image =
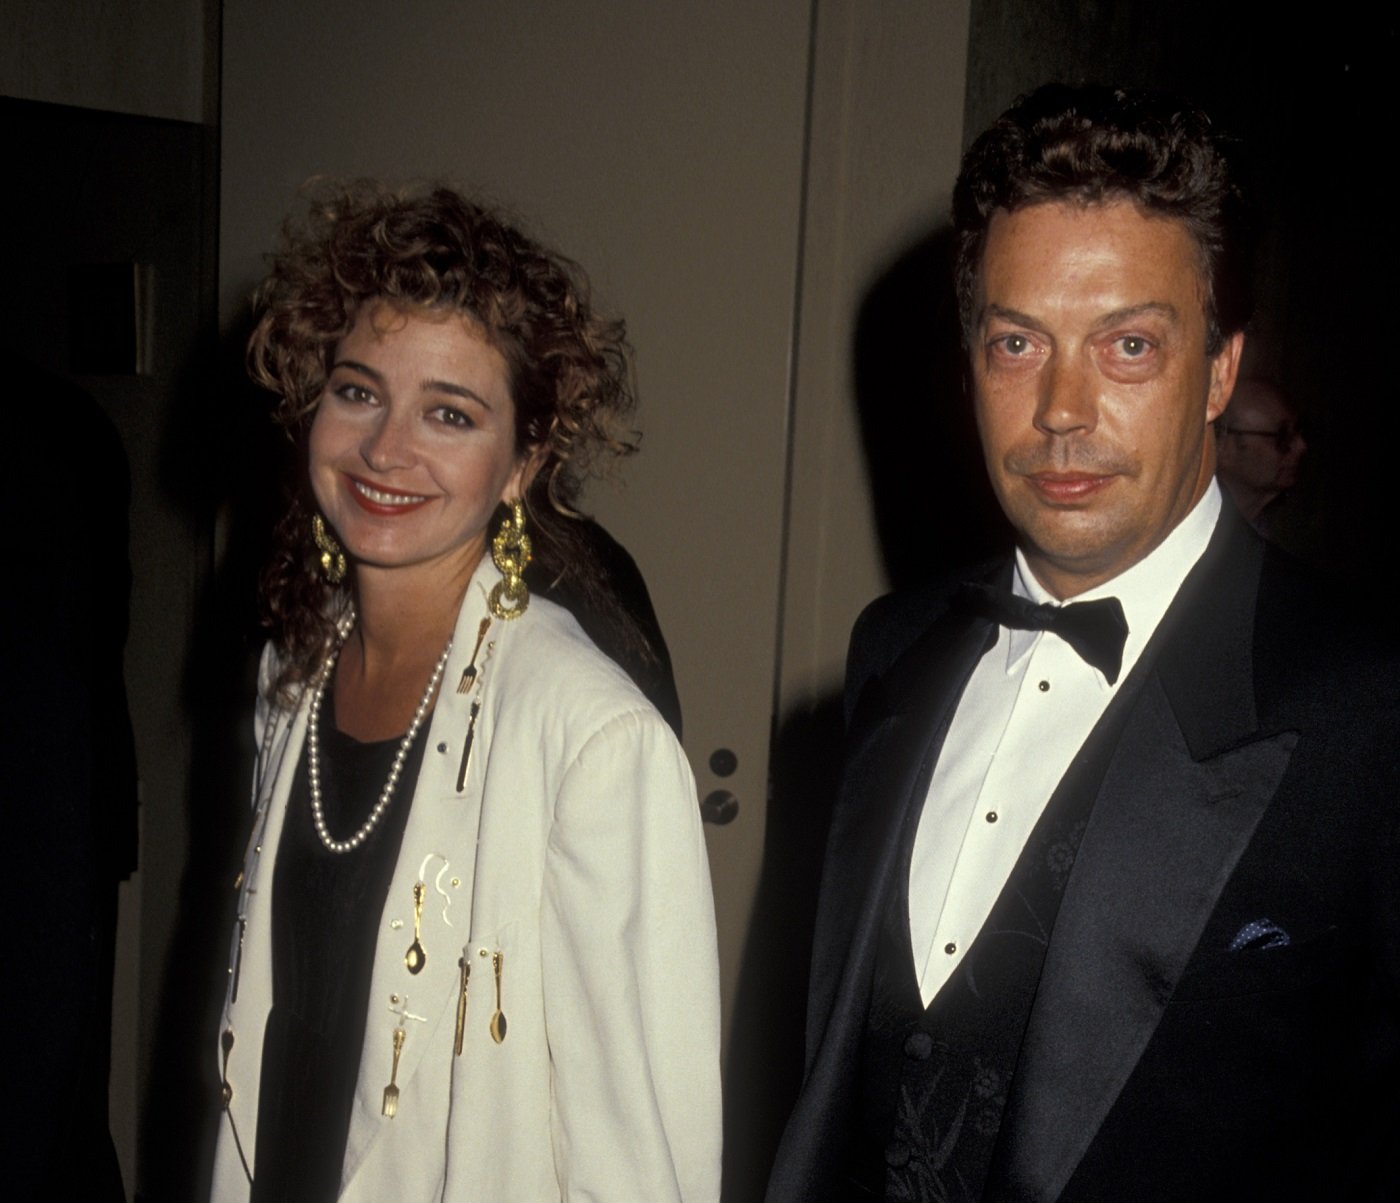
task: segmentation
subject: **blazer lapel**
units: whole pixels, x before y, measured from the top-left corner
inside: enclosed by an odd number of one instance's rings
[[[377,1140],[394,1123],[413,1122],[411,1117],[383,1115],[384,1093],[394,1069],[395,1029],[405,1031],[394,1082],[405,1097],[439,1025],[453,1020],[460,981],[459,959],[470,936],[482,798],[479,772],[473,769],[462,793],[456,790],[456,778],[471,717],[472,694],[458,694],[455,687],[472,658],[479,623],[486,614],[485,595],[498,576],[484,560],[470,585],[457,622],[453,645],[431,722],[417,737],[428,741],[398,859],[380,920],[363,1046],[343,1168],[343,1183],[348,1186]],[[426,959],[418,973],[407,970],[406,954],[414,938],[414,890],[421,882],[424,896],[420,927]],[[474,766],[485,758],[490,726],[483,715],[475,730]]]
[[[260,749],[253,825],[245,855],[230,961],[230,988],[220,1028],[220,1077],[231,1094],[225,1105],[240,1157],[250,1175],[254,1167],[261,1065],[266,1021],[272,1005],[272,891],[275,857],[306,732],[307,710],[305,694],[293,707],[272,706]]]
[[[1147,1045],[1229,877],[1286,770],[1296,733],[1259,733],[1253,690],[1251,639],[1261,548],[1237,530],[1238,520],[1227,514],[1126,686],[1134,689],[1123,723],[1061,904],[1008,1105],[987,1196],[1046,1201],[1059,1197]]]

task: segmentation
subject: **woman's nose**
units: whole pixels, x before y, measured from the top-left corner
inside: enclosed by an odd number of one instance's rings
[[[366,436],[361,446],[362,457],[367,465],[377,471],[384,472],[413,465],[415,456],[411,434],[403,419],[386,410],[374,427]]]

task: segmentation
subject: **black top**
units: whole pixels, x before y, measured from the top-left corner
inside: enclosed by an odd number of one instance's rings
[[[263,1053],[252,1203],[313,1203],[337,1198],[362,1045],[378,924],[399,852],[427,736],[422,729],[403,766],[393,800],[374,831],[357,849],[345,854],[330,853],[319,841],[312,822],[305,752],[297,769],[273,876],[273,1006],[268,1020]],[[326,697],[320,725],[321,782],[326,823],[333,838],[347,839],[367,817],[383,788],[401,739],[362,743],[335,729],[332,699]],[[391,1053],[385,1048],[384,1081],[387,1086]]]

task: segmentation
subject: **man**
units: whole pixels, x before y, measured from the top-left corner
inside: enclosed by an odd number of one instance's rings
[[[918,594],[877,601],[856,624],[847,679],[848,761],[831,830],[814,942],[805,1082],[774,1167],[769,1203],[833,1199],[1188,1200],[1394,1198],[1400,1109],[1400,839],[1397,835],[1397,692],[1388,640],[1354,637],[1219,498],[1211,431],[1234,387],[1248,311],[1235,189],[1221,142],[1205,115],[1173,102],[1107,89],[1048,86],[1018,103],[969,149],[955,195],[957,278],[979,430],[996,495],[1017,533],[1016,557]]]
[[[1271,504],[1295,484],[1307,444],[1297,425],[1297,412],[1281,389],[1266,380],[1254,378],[1241,381],[1228,407],[1217,424],[1219,479],[1244,516],[1261,533],[1266,534]]]

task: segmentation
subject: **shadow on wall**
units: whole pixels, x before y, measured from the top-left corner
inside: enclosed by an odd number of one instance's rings
[[[896,589],[911,588],[952,567],[986,558],[1009,544],[1010,534],[985,476],[971,406],[965,398],[962,351],[951,279],[951,231],[941,226],[915,241],[875,278],[859,309],[852,348],[858,412],[873,491],[878,533],[887,575]],[[736,996],[735,1021],[725,1073],[725,1203],[761,1200],[774,1154],[802,1079],[808,966],[826,836],[840,783],[844,727],[841,696],[835,691],[802,700],[780,716],[774,737],[764,861]]]
[[[965,364],[952,281],[952,229],[941,224],[913,244],[878,276],[864,299],[857,321],[854,349],[856,399],[873,493],[878,533],[887,574],[894,590],[913,588],[959,565],[974,563],[1007,548],[1012,536],[988,482],[965,382]]]

